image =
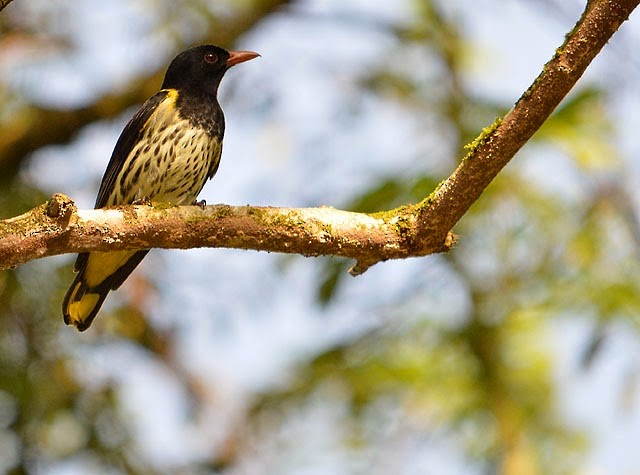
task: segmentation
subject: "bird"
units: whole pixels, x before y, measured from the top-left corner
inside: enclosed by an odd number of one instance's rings
[[[217,98],[218,89],[225,72],[234,65],[254,59],[261,55],[252,51],[228,51],[216,45],[198,45],[179,53],[168,66],[160,91],[145,101],[124,128],[117,141],[101,181],[95,204],[95,209],[119,205],[161,202],[177,205],[204,204],[195,200],[206,182],[216,174],[220,163],[225,125],[224,115]],[[63,300],[62,307],[64,322],[82,332],[90,327],[110,291],[118,289],[150,250],[79,253],[73,270],[77,273]]]

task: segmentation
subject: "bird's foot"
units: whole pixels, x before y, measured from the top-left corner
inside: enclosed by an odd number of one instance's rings
[[[202,199],[204,200],[194,200],[192,204],[192,205],[197,206],[198,206],[203,210],[205,209],[206,205],[206,200]]]
[[[132,205],[144,205],[151,206],[152,202],[150,197],[146,196],[143,197],[139,199],[137,199],[132,202]]]

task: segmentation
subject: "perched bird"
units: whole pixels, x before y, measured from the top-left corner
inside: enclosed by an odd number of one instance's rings
[[[145,102],[125,127],[117,142],[103,177],[94,208],[153,201],[184,205],[193,204],[206,181],[214,176],[219,166],[225,125],[223,112],[217,100],[218,87],[225,73],[230,67],[257,57],[257,53],[249,51],[229,51],[213,45],[203,45],[188,49],[174,58],[167,70],[161,90]],[[147,254],[148,250],[80,253],[75,264],[76,277],[66,294],[62,305],[65,324],[74,324],[80,332],[90,326],[109,292],[118,288]]]

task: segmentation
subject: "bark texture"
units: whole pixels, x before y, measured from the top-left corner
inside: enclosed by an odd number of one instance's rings
[[[224,247],[299,254],[307,256],[332,255],[350,257],[359,261],[351,273],[363,272],[370,265],[383,260],[425,255],[450,249],[455,240],[452,234],[447,239],[421,240],[419,246],[413,238],[417,233],[418,207],[404,207],[384,213],[367,214],[343,211],[328,207],[295,209],[285,208],[215,205],[202,208],[195,206],[125,206],[95,210],[78,210],[71,199],[61,194],[57,194],[46,203],[22,215],[0,222],[0,268],[13,267],[36,258],[72,252],[166,248]]]

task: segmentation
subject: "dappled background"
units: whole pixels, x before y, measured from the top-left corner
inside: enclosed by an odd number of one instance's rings
[[[153,251],[122,289],[111,295],[91,329],[81,334],[63,324],[59,306],[72,277],[73,255],[49,258],[0,273],[0,472],[19,474],[488,474],[620,474],[640,471],[639,318],[638,140],[640,65],[635,54],[640,25],[632,16],[557,111],[458,224],[459,246],[447,255],[378,264],[357,279],[347,275],[350,261],[227,250]],[[228,120],[221,170],[200,195],[210,203],[298,206],[325,205],[360,211],[377,211],[420,200],[454,169],[469,141],[511,107],[574,25],[584,5],[579,0],[453,0],[351,1],[75,0],[14,0],[0,15],[0,219],[16,215],[61,191],[84,207],[91,207],[114,142],[138,105],[159,88],[166,64],[183,47],[204,42],[261,52],[262,58],[233,69],[225,78],[220,96]]]

